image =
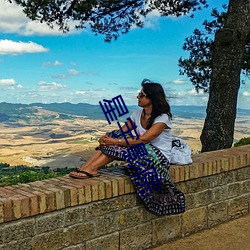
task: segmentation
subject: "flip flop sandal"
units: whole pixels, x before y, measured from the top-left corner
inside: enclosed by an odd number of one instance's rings
[[[78,179],[84,179],[96,177],[101,176],[99,174],[95,175],[93,175],[83,170],[79,170],[79,169],[73,172],[82,173],[86,175],[84,176],[77,176],[69,174],[70,177]]]

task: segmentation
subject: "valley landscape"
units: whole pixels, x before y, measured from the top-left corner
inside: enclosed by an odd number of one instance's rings
[[[98,139],[108,131],[118,128],[116,121],[109,125],[99,105],[60,103],[62,104],[32,104],[28,105],[20,104],[16,104],[0,103],[0,162],[9,164],[12,166],[20,165],[33,166],[50,166],[51,168],[66,167],[75,167],[81,165],[84,161],[90,157],[93,151],[98,144]],[[174,114],[173,125],[173,134],[186,140],[192,149],[194,153],[198,153],[201,148],[199,137],[203,126],[205,111],[205,107],[193,107],[177,106],[172,109]],[[237,141],[244,137],[250,137],[250,110],[238,110],[234,139]],[[138,107],[132,106],[128,107],[130,114]],[[129,114],[124,116],[124,122]]]

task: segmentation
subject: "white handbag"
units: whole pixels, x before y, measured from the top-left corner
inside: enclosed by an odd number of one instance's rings
[[[191,157],[191,153],[192,153],[191,149],[187,143],[182,139],[178,137],[173,136],[172,139],[172,146],[171,153],[170,164],[181,165],[191,164],[193,161]]]

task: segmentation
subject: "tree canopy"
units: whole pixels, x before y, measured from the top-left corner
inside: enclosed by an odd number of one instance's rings
[[[101,34],[105,35],[105,41],[109,42],[113,39],[117,39],[120,35],[128,32],[133,25],[140,27],[143,27],[143,19],[149,13],[155,10],[157,10],[161,16],[167,16],[171,15],[178,16],[185,15],[207,6],[207,0],[166,0],[162,1],[154,0],[148,0],[144,1],[140,0],[126,0],[122,1],[118,0],[48,0],[7,0],[10,2],[14,2],[22,7],[25,14],[32,20],[38,20],[47,23],[52,29],[56,23],[63,32],[68,32],[70,28],[69,22],[76,21],[76,28],[82,29],[88,27],[90,27],[95,34]]]
[[[179,59],[180,73],[182,75],[186,74],[195,87],[198,92],[201,88],[205,92],[209,91],[212,69],[212,51],[214,44],[214,37],[216,32],[224,27],[227,19],[227,5],[222,6],[224,10],[220,14],[217,9],[213,9],[211,15],[213,18],[212,22],[206,20],[203,22],[204,30],[195,29],[193,33],[190,37],[186,38],[183,47],[184,50],[189,51],[189,58],[185,59],[181,58]],[[241,67],[242,73],[246,78],[250,78],[250,36],[249,36],[246,43],[245,47],[245,51]],[[241,81],[244,83],[244,80]]]

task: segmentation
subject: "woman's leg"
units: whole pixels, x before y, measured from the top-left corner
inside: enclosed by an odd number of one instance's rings
[[[80,170],[83,170],[93,175],[97,175],[99,173],[97,172],[99,168],[111,162],[117,158],[115,157],[106,155],[100,151],[97,151],[91,158],[87,163],[80,167]],[[76,172],[71,172],[70,174],[71,176],[82,177],[86,176],[85,174]]]
[[[82,168],[82,170],[86,168],[87,167],[92,163],[99,157],[100,157],[100,156],[102,153],[102,151],[98,150],[96,150],[93,155],[92,155],[90,159],[88,159],[79,169],[81,170]]]

